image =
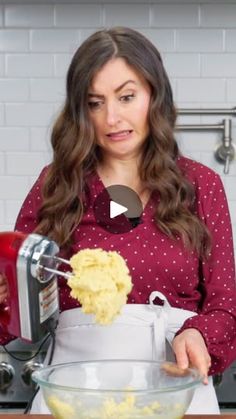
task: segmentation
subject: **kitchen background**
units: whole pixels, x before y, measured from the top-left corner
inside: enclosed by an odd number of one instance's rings
[[[179,108],[231,108],[236,106],[236,1],[161,1],[130,1],[126,2],[112,1],[74,1],[73,3],[64,1],[0,1],[0,231],[12,229],[19,209],[24,198],[44,165],[50,161],[50,151],[49,140],[52,123],[63,101],[66,71],[73,53],[84,39],[95,30],[102,26],[124,25],[139,29],[154,42],[161,52],[172,84],[176,103]],[[230,165],[229,174],[223,174],[223,166],[214,159],[214,150],[222,142],[222,131],[202,131],[200,132],[181,132],[177,134],[183,153],[211,167],[221,175],[227,192],[236,242],[236,158]],[[188,116],[179,117],[179,123],[220,123],[225,117],[233,120],[232,138],[236,145],[236,118],[232,116],[213,115],[209,116]]]
[[[126,2],[118,1],[39,1],[0,1],[0,231],[13,229],[16,216],[24,198],[44,165],[48,163],[51,157],[49,141],[52,124],[64,98],[66,70],[73,54],[82,41],[91,33],[100,27],[118,25],[129,26],[139,30],[152,40],[162,54],[166,68],[170,77],[176,102],[178,108],[236,108],[236,1],[183,1],[146,1],[130,0]],[[214,156],[215,149],[222,143],[222,131],[210,130],[200,131],[179,131],[177,135],[182,151],[187,155],[211,167],[221,175],[226,189],[233,225],[235,247],[236,245],[236,158],[230,163],[228,175],[224,173],[224,165],[217,162]],[[179,115],[178,124],[219,124],[225,119],[232,120],[232,141],[236,146],[236,118],[232,115]]]

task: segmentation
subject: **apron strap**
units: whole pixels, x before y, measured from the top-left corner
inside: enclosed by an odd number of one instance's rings
[[[166,359],[166,339],[168,331],[168,324],[171,307],[165,295],[158,291],[153,291],[149,297],[149,306],[155,313],[158,320],[154,325],[154,332],[155,346],[157,350],[156,354],[155,359],[164,360]],[[163,306],[154,305],[154,301],[157,297],[163,302]]]

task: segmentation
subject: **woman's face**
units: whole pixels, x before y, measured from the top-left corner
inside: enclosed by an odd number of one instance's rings
[[[107,157],[111,156],[119,158],[130,158],[139,156],[143,145],[149,133],[148,115],[151,93],[150,85],[131,67],[121,58],[116,58],[107,62],[96,74],[90,86],[88,100],[90,117],[94,127],[97,142],[102,149],[105,156]]]

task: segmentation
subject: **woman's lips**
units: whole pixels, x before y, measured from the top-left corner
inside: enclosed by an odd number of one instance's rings
[[[132,134],[132,130],[122,130],[124,131],[114,132],[107,134],[107,137],[110,137],[108,138],[114,141],[117,141],[127,139]]]

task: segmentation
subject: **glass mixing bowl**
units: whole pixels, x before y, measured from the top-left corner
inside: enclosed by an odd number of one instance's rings
[[[174,363],[150,361],[128,360],[101,360],[99,361],[85,361],[56,365],[43,368],[33,373],[32,377],[41,387],[46,404],[55,418],[60,419],[132,419],[144,418],[153,419],[179,419],[183,417],[191,401],[196,387],[203,379],[195,369],[180,370]]]

